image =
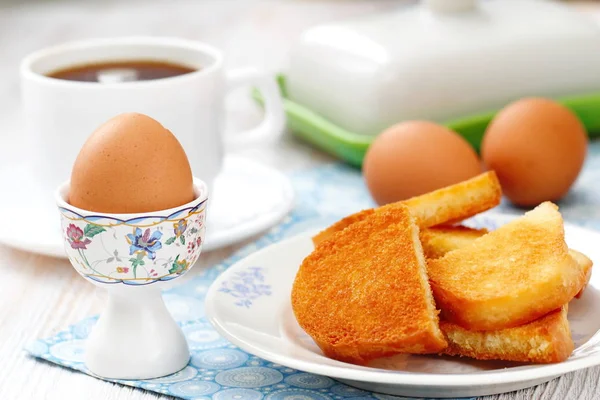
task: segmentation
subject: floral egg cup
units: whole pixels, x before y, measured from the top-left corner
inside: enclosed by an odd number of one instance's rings
[[[205,183],[195,178],[194,182],[195,200],[179,207],[161,211],[136,214],[108,214],[87,211],[68,205],[69,182],[61,185],[56,192],[56,200],[60,214],[66,253],[71,263],[79,274],[95,285],[106,288],[108,292],[107,304],[87,341],[85,359],[87,368],[96,375],[113,379],[149,379],[175,373],[187,365],[190,355],[186,340],[181,330],[167,310],[161,295],[160,288],[165,283],[185,274],[199,257],[205,235],[205,222],[208,191]]]

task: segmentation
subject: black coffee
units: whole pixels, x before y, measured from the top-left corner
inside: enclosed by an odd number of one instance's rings
[[[119,61],[79,65],[66,68],[47,74],[48,77],[65,80],[87,82],[113,83],[133,81],[141,81],[161,79],[187,74],[196,71],[196,69],[181,65],[162,61],[152,61],[141,60],[137,61]]]

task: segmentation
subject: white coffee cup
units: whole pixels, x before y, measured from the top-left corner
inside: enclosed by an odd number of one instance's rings
[[[127,38],[89,40],[70,43],[38,51],[28,56],[22,61],[21,70],[23,113],[25,132],[29,135],[30,149],[35,174],[43,188],[51,191],[70,176],[72,166],[81,147],[89,135],[104,122],[114,116],[126,112],[137,112],[149,115],[175,134],[187,153],[194,175],[202,178],[210,187],[221,168],[225,149],[229,147],[243,146],[273,138],[281,134],[284,127],[284,113],[281,99],[275,78],[254,69],[235,70],[225,73],[223,66],[223,53],[212,46],[194,41],[175,38],[133,37]],[[183,75],[154,80],[101,83],[64,80],[48,77],[47,74],[69,67],[95,63],[138,60],[166,61],[191,67],[197,70]],[[244,85],[255,86],[262,92],[265,100],[265,117],[259,126],[248,131],[229,135],[224,134],[224,98],[228,91]]]

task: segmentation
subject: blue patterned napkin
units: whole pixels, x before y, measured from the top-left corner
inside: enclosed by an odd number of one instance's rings
[[[371,201],[358,171],[339,164],[335,164],[297,173],[291,176],[296,192],[296,208],[282,223],[256,242],[247,246],[228,259],[182,285],[164,293],[164,298],[170,311],[182,327],[192,352],[191,362],[184,370],[164,378],[140,381],[113,381],[119,383],[185,399],[244,400],[361,400],[372,399],[389,400],[402,398],[388,395],[376,394],[350,387],[329,378],[306,373],[266,361],[245,352],[220,337],[204,316],[204,296],[211,283],[220,273],[239,260],[256,250],[307,230],[329,223],[358,210],[372,206]],[[600,142],[591,145],[590,154],[585,170],[571,194],[561,202],[561,211],[567,221],[598,228],[600,220],[600,187],[596,184],[600,179]],[[71,326],[53,337],[37,340],[26,348],[30,354],[57,364],[89,374],[83,363],[84,342],[96,320],[95,316]],[[499,209],[509,209],[510,205],[502,204]]]

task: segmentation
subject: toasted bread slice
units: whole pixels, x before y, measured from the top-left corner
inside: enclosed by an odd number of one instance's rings
[[[489,171],[473,178],[429,193],[406,200],[404,204],[408,206],[420,228],[425,228],[445,224],[450,224],[458,222],[473,216],[496,206],[500,203],[502,195],[501,187],[495,171]]]
[[[438,353],[447,346],[439,327],[438,315],[428,282],[425,260],[419,239],[419,230],[407,207],[399,206],[387,211],[375,213],[362,221],[353,224],[320,244],[301,264],[293,285],[291,299],[294,313],[299,324],[314,340],[326,356],[349,363],[364,364],[373,359],[400,353]]]
[[[546,202],[519,218],[475,240],[469,245],[450,252],[441,258],[428,261],[428,273],[437,306],[441,309],[443,318],[471,330],[495,330],[515,327],[535,320],[567,303],[578,293],[585,283],[585,273],[569,254],[564,238],[563,221],[556,205]]]
[[[440,326],[446,337],[449,344],[442,354],[465,356],[481,360],[499,360],[534,363],[554,363],[566,360],[570,355],[574,348],[567,316],[567,304],[561,308],[553,311],[537,320],[521,326],[493,331],[471,331],[449,322],[441,321]]]
[[[476,239],[489,232],[487,229],[475,229],[460,225],[455,226],[448,226],[427,228],[421,231],[420,237],[424,253],[427,259],[434,259],[442,257],[447,253],[470,244]]]
[[[502,194],[500,185],[495,172],[489,171],[466,181],[400,202],[390,204],[374,209],[367,209],[351,215],[337,222],[313,237],[313,243],[316,245],[349,226],[365,219],[375,212],[385,212],[405,205],[409,207],[419,227],[424,228],[449,223],[454,223],[462,220],[494,207],[500,203]]]
[[[460,225],[455,226],[441,227],[434,227],[423,230],[420,235],[421,240],[425,255],[427,259],[433,259],[442,257],[449,252],[468,245],[478,238],[489,232],[485,229],[475,229]],[[569,249],[569,253],[583,271],[585,275],[585,281],[583,286],[575,297],[580,298],[591,277],[593,262],[585,255],[573,249]]]

